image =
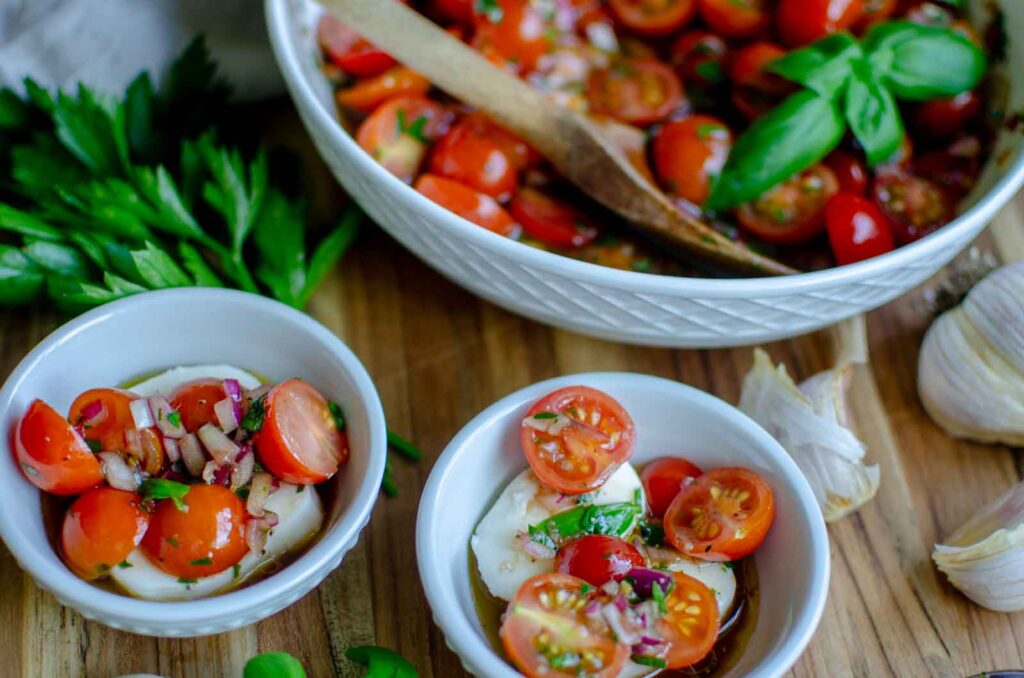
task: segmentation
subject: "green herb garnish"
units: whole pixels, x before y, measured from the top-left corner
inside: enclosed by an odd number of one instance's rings
[[[485,16],[490,23],[495,24],[500,23],[504,16],[503,9],[497,0],[474,0],[474,11]]]
[[[630,659],[637,664],[658,668],[667,668],[667,660],[653,656],[638,654],[633,654]]]
[[[85,441],[91,452],[98,453],[102,451],[102,444],[99,440],[91,439],[86,438]]]
[[[657,581],[653,581],[652,584],[652,598],[656,604],[660,613],[664,615],[668,613],[665,597],[665,592]]]
[[[188,510],[183,500],[190,490],[190,486],[186,484],[161,478],[151,478],[144,481],[141,486],[140,491],[143,498],[152,500],[171,499],[178,510],[183,511]]]
[[[566,542],[579,536],[590,534],[607,535],[625,537],[633,527],[641,511],[638,503],[626,502],[612,504],[579,506],[555,515],[537,524],[529,526],[528,531],[531,540],[549,548],[556,549]]]
[[[266,395],[263,395],[250,403],[249,407],[240,423],[240,427],[251,433],[256,433],[261,430],[265,419],[265,403]]]
[[[345,657],[351,661],[366,667],[367,671],[362,678],[418,678],[418,673],[411,663],[399,654],[391,650],[375,646],[360,646],[348,648],[345,652]]]
[[[558,418],[558,414],[553,412],[541,412],[534,415],[533,414],[533,418],[539,420],[546,420]]]
[[[181,584],[188,586],[189,585],[196,584],[198,580],[194,578],[179,577],[177,581]]]
[[[404,456],[408,459],[413,461],[417,461],[421,460],[423,455],[421,451],[417,448],[409,441],[389,430],[387,432],[387,440],[390,447]]]
[[[212,565],[213,563],[212,559],[208,557],[197,559],[190,562],[191,565],[196,566],[208,565]]]
[[[170,424],[175,427],[181,427],[181,416],[179,412],[175,411],[172,411],[167,414],[167,419]]]
[[[133,567],[131,563],[126,560],[121,562],[116,566],[120,569],[127,569]]]
[[[332,401],[328,401],[328,408],[339,432],[344,432],[345,430],[346,424],[341,407]]]

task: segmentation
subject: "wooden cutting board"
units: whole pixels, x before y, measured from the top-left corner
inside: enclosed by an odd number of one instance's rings
[[[736,403],[752,350],[678,351],[622,346],[555,330],[504,312],[447,282],[375,228],[366,228],[349,254],[313,300],[309,311],[345,340],[366,365],[379,389],[391,428],[413,440],[427,455],[419,465],[394,462],[399,497],[381,499],[359,545],[320,587],[289,608],[256,625],[218,636],[187,640],[154,639],[119,632],[87,621],[40,590],[0,545],[0,675],[51,678],[111,678],[125,673],[148,672],[176,678],[237,677],[247,658],[262,651],[287,650],[301,659],[311,677],[363,675],[342,655],[348,646],[375,643],[397,650],[413,662],[424,677],[451,678],[466,675],[433,622],[414,566],[414,528],[418,497],[435,458],[460,427],[491,402],[529,383],[563,374],[595,370],[637,371],[680,380]],[[792,672],[799,677],[882,676],[964,676],[986,670],[1024,667],[1024,614],[996,614],[974,606],[952,589],[929,561],[931,545],[1023,475],[1022,451],[955,441],[932,424],[920,406],[915,389],[917,350],[930,319],[919,289],[867,316],[872,365],[857,370],[851,396],[856,431],[869,447],[869,459],[882,465],[879,496],[857,514],[831,527],[832,574],[828,606],[815,638]],[[5,377],[27,351],[56,325],[53,315],[42,311],[0,312],[0,376]],[[799,380],[830,366],[830,341],[825,332],[767,346]],[[977,244],[1006,260],[1024,259],[1024,195],[1004,210]],[[311,160],[321,205],[338,204],[327,169]],[[311,148],[292,122],[282,134],[309,158]]]

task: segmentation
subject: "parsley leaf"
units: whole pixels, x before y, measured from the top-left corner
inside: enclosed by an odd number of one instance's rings
[[[190,486],[186,484],[161,478],[150,478],[143,482],[140,489],[143,498],[156,500],[165,499],[171,499],[178,510],[183,511],[188,510],[183,500],[190,490]]]
[[[262,428],[265,418],[265,401],[266,395],[252,401],[240,424],[241,428],[252,433],[259,432]]]

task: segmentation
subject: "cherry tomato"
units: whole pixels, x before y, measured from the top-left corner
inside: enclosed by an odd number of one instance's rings
[[[376,76],[397,64],[392,57],[361,37],[349,27],[330,14],[324,14],[318,24],[317,33],[318,42],[329,59],[348,74],[359,78]]]
[[[716,34],[702,30],[694,30],[681,35],[671,48],[671,61],[686,86],[695,85],[712,88],[724,82],[726,78],[726,64],[728,57],[728,48],[724,40]]]
[[[980,164],[982,147],[980,140],[976,136],[968,135],[956,140],[945,147],[925,152],[913,161],[915,174],[936,184],[944,189],[954,201],[966,194],[974,185]]]
[[[838,265],[844,265],[878,256],[894,249],[893,236],[887,219],[873,202],[858,194],[841,192],[831,198],[826,208],[825,216],[829,242]]]
[[[522,227],[526,234],[554,247],[577,248],[587,245],[597,237],[599,231],[585,214],[569,204],[534,188],[524,187],[514,197],[509,208],[512,216]]]
[[[635,439],[635,427],[629,415],[617,401],[601,391],[585,386],[572,386],[557,390],[545,396],[531,407],[521,429],[521,444],[530,466],[544,484],[562,493],[577,495],[596,489],[626,461],[632,456]]]
[[[141,498],[137,494],[106,487],[101,487],[88,491],[77,498],[68,510],[62,526],[61,543],[64,558],[70,569],[84,579],[91,580],[105,575],[112,568],[123,562],[134,548],[139,545],[147,529],[150,518],[140,507]]]
[[[557,572],[574,576],[584,580],[595,586],[601,586],[610,580],[621,581],[632,568],[641,568],[646,566],[644,558],[636,548],[623,540],[612,536],[594,535],[585,535],[565,544],[558,552],[555,563],[555,568]]]
[[[663,517],[670,504],[679,492],[686,480],[700,476],[702,472],[698,467],[685,459],[673,457],[666,457],[648,463],[642,470],[641,477],[651,515],[657,518]]]
[[[909,134],[904,134],[900,147],[887,159],[875,167],[874,171],[876,175],[888,172],[906,170],[910,168],[914,153],[914,147]]]
[[[711,561],[737,560],[752,553],[763,541],[773,521],[775,510],[772,490],[759,475],[748,469],[723,467],[708,471],[684,487],[670,505],[665,515],[664,526],[667,540],[681,553],[699,559]]]
[[[873,196],[876,203],[888,218],[897,242],[902,245],[915,241],[933,232],[950,220],[953,215],[953,207],[947,193],[932,181],[901,171],[890,171],[877,174],[873,188]]]
[[[217,422],[214,408],[217,403],[228,397],[222,381],[217,379],[208,378],[195,380],[178,386],[172,393],[168,399],[172,408],[180,414],[182,426],[190,433],[195,432],[205,424]]]
[[[824,161],[826,166],[833,171],[837,179],[840,191],[864,195],[867,190],[869,182],[869,175],[863,162],[853,154],[842,150],[835,150]]]
[[[265,467],[280,479],[297,484],[314,484],[324,481],[336,473],[340,464],[346,461],[348,455],[347,440],[336,424],[327,399],[308,383],[298,379],[290,379],[275,386],[267,395],[264,402],[265,416],[262,427],[255,436],[255,446],[259,459]]]
[[[765,0],[698,0],[701,17],[712,29],[716,33],[726,37],[737,38],[748,38],[768,27],[769,17]]]
[[[584,580],[565,574],[551,573],[533,577],[522,585],[512,601],[502,623],[500,634],[506,652],[513,663],[527,678],[565,678],[585,675],[591,678],[615,678],[630,655],[629,647],[615,641],[613,631],[601,621],[589,618],[585,612],[586,603],[594,593],[593,587]]]
[[[703,204],[710,192],[710,183],[722,171],[732,146],[732,135],[728,127],[718,119],[705,115],[692,115],[680,120],[667,122],[656,134],[653,141],[652,153],[657,174],[669,193],[683,198],[697,205]]]
[[[375,110],[359,127],[356,136],[358,144],[387,170],[406,183],[412,183],[427,153],[427,144],[445,131],[448,124],[448,114],[441,105],[424,97],[401,97],[390,100]]]
[[[15,432],[15,454],[19,464],[30,482],[46,492],[63,495],[79,494],[102,483],[104,479],[99,463],[86,442],[64,417],[42,400],[35,399],[17,424]]]
[[[170,500],[159,501],[152,513],[149,527],[142,540],[142,547],[159,568],[172,575],[185,579],[194,579],[218,573],[238,563],[249,549],[244,537],[244,524],[247,516],[244,503],[236,494],[223,485],[197,483],[191,485],[183,500],[186,510],[181,510]]]
[[[489,0],[474,3],[473,23],[476,31],[474,45],[486,52],[490,52],[501,57],[504,61],[513,63],[518,71],[524,73],[534,70],[540,58],[549,53],[553,46],[550,34],[553,25],[544,16],[539,7],[528,0]]]
[[[514,193],[518,185],[517,160],[507,155],[504,147],[488,134],[489,129],[471,120],[458,122],[437,142],[432,151],[428,171],[433,174],[453,179],[500,201],[505,201]]]
[[[776,24],[780,37],[785,44],[791,47],[800,47],[833,33],[849,29],[862,18],[864,11],[863,0],[780,0],[776,13]]]
[[[587,92],[592,112],[610,116],[634,125],[647,125],[663,119],[682,105],[685,101],[680,80],[669,66],[658,60],[627,59],[617,63],[608,68],[592,72]]]
[[[695,0],[609,0],[609,5],[616,18],[627,28],[642,35],[651,36],[662,36],[675,32],[691,20],[695,12]]]
[[[911,115],[915,132],[921,132],[933,139],[943,139],[952,137],[962,132],[967,125],[978,116],[981,109],[981,98],[975,91],[965,91],[951,98],[935,99],[917,105]]]
[[[708,655],[713,648],[719,631],[719,619],[718,606],[714,593],[701,581],[677,571],[673,575],[673,587],[666,597],[665,605],[668,612],[659,620],[658,628],[662,637],[670,645],[665,658],[668,668],[683,668],[696,663]]]
[[[775,44],[764,42],[755,42],[743,48],[735,55],[730,68],[730,76],[733,86],[731,102],[742,114],[751,119],[756,118],[774,107],[793,91],[794,86],[789,82],[780,76],[765,70],[768,64],[785,55],[785,50]]]
[[[97,388],[85,391],[76,398],[69,411],[68,420],[75,426],[80,426],[86,441],[92,441],[105,451],[125,451],[127,443],[125,432],[136,428],[129,404],[138,397],[134,394],[125,390],[109,388]]]
[[[484,228],[504,236],[512,236],[517,229],[515,221],[493,198],[456,181],[431,174],[422,174],[413,187],[431,200],[459,216]]]
[[[360,80],[350,87],[338,91],[335,96],[339,106],[364,113],[369,113],[387,100],[396,97],[407,97],[426,94],[430,88],[430,82],[421,75],[404,66],[395,66],[374,77]]]
[[[839,191],[838,181],[834,173],[824,165],[819,164],[770,189],[754,200],[740,206],[736,212],[741,228],[769,243],[792,244],[806,241],[820,234],[824,227],[823,211],[828,200]]]
[[[463,25],[468,25],[472,22],[473,16],[473,0],[432,0],[432,4],[439,15],[445,19]]]

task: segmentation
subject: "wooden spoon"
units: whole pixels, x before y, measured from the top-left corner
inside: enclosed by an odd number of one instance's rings
[[[551,162],[558,171],[595,200],[619,214],[642,231],[746,273],[789,274],[796,271],[776,261],[757,254],[712,230],[705,224],[681,211],[631,164],[619,146],[591,120],[551,102],[519,78],[494,65],[470,47],[398,0],[320,0],[321,4],[360,35],[420,73],[455,98],[486,113],[499,124],[517,134]]]

